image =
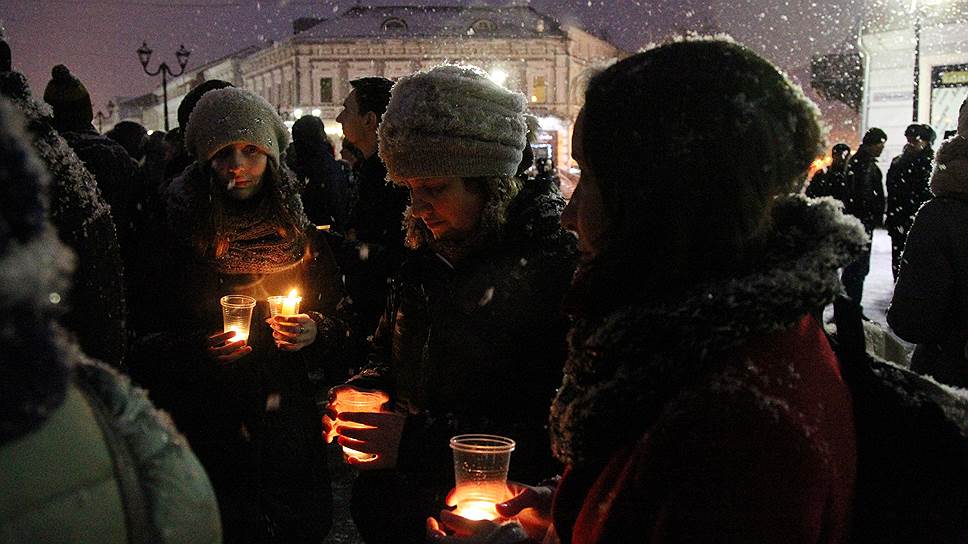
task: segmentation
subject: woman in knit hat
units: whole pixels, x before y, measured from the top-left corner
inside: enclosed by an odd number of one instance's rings
[[[392,89],[391,99],[379,129],[379,151],[393,183],[410,189],[411,203],[404,217],[408,246],[414,250],[403,264],[375,338],[367,367],[344,387],[382,390],[390,394],[392,410],[381,414],[340,415],[339,421],[326,417],[325,426],[340,433],[340,443],[378,456],[374,462],[353,464],[362,471],[354,489],[352,511],[359,531],[367,542],[423,542],[425,517],[439,511],[453,482],[452,454],[447,442],[452,435],[471,432],[501,434],[517,441],[510,469],[513,476],[537,478],[555,470],[544,431],[547,408],[560,374],[566,324],[557,308],[575,267],[575,239],[557,224],[565,202],[552,183],[526,182],[515,176],[527,144],[528,120],[525,97],[497,85],[476,67],[445,65],[401,79]],[[340,421],[368,421],[375,429],[351,430],[340,427]]]
[[[831,301],[840,290],[837,268],[849,261],[865,242],[860,223],[842,215],[830,201],[811,201],[793,194],[821,147],[816,107],[775,67],[745,47],[723,39],[685,39],[634,55],[611,66],[590,81],[573,137],[573,154],[583,173],[561,221],[578,233],[583,258],[566,303],[575,320],[569,335],[569,355],[549,421],[555,455],[567,468],[555,491],[552,514],[557,541],[579,544],[626,542],[848,542],[856,459],[851,399],[835,357],[811,311]],[[493,539],[477,538],[474,542],[518,542],[507,524],[487,526]],[[530,489],[497,510],[513,516],[537,494]],[[454,543],[432,522],[432,535]]]
[[[288,131],[272,107],[263,98],[242,89],[227,88],[206,92],[192,112],[184,137],[197,160],[166,191],[167,240],[157,248],[166,252],[169,265],[153,279],[162,284],[162,299],[142,309],[142,322],[154,322],[147,333],[138,338],[131,372],[151,390],[156,402],[170,411],[208,471],[219,499],[226,542],[320,542],[330,526],[331,496],[314,396],[319,379],[344,376],[335,367],[345,327],[335,318],[343,293],[335,263],[328,246],[304,214],[292,174],[279,163],[280,150],[288,143]],[[247,295],[257,299],[247,339],[222,332],[221,296]],[[294,288],[302,298],[301,314],[269,318],[266,297],[287,294]]]
[[[957,134],[940,145],[936,158],[936,164],[931,179],[931,191],[935,196],[919,208],[906,240],[897,281],[887,317],[892,330],[903,339],[918,344],[911,359],[912,370],[932,376],[940,382],[959,387],[968,387],[968,261],[968,241],[963,234],[968,228],[968,99],[960,107]]]

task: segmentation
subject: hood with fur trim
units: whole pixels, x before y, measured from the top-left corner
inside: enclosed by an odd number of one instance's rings
[[[773,211],[774,230],[764,268],[744,277],[728,279],[699,286],[676,302],[652,306],[631,305],[618,309],[600,321],[579,319],[569,334],[569,354],[562,385],[552,407],[550,423],[554,453],[564,463],[578,466],[604,462],[615,449],[637,440],[654,423],[665,406],[687,386],[724,369],[727,354],[744,345],[748,339],[789,328],[808,313],[824,306],[842,289],[836,269],[851,261],[867,240],[859,220],[841,213],[839,204],[828,198],[812,200],[797,196],[783,197]]]

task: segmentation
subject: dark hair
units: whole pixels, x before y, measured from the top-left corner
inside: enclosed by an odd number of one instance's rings
[[[367,112],[375,112],[378,121],[382,121],[382,116],[385,112],[390,99],[390,91],[394,81],[381,77],[366,77],[350,81],[351,88],[356,91],[356,96],[358,112],[361,116]]]
[[[608,224],[601,255],[585,274],[592,283],[609,284],[615,293],[616,280],[643,296],[643,288],[662,291],[649,296],[672,296],[699,282],[737,274],[755,267],[770,228],[770,212],[777,195],[788,193],[801,184],[811,162],[823,152],[816,107],[777,68],[747,48],[727,40],[692,37],[628,57],[591,78],[586,94],[582,140],[587,165],[600,188]],[[648,263],[646,272],[636,263]]]
[[[839,154],[845,151],[849,153],[851,150],[849,145],[845,143],[837,143],[832,147],[831,151],[833,155]]]
[[[105,135],[121,145],[133,159],[140,160],[144,155],[144,146],[148,136],[145,127],[133,121],[121,121],[113,126]]]
[[[866,131],[862,139],[862,145],[875,145],[881,143],[886,142],[888,138],[886,133],[881,128],[873,127]]]
[[[194,247],[200,255],[217,258],[221,257],[228,250],[229,241],[222,226],[225,203],[225,186],[211,167],[211,161],[207,161],[206,168],[209,178],[209,188],[212,206],[205,210],[205,215],[198,224],[204,225],[194,232]],[[272,210],[271,216],[281,225],[278,234],[284,237],[304,237],[298,217],[294,217],[282,201],[280,193],[275,189],[281,182],[282,173],[275,161],[267,160],[266,169],[263,175],[261,192],[262,206]]]

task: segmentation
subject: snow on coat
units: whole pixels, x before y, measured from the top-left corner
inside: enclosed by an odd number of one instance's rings
[[[86,354],[115,366],[121,364],[125,348],[125,306],[123,284],[123,267],[114,223],[109,208],[99,191],[94,178],[51,125],[50,109],[33,98],[25,77],[17,72],[0,72],[0,94],[8,97],[27,119],[27,132],[34,151],[50,175],[50,216],[59,236],[76,254],[77,265],[71,279],[72,293],[62,303],[69,310],[60,322],[76,336]]]
[[[572,542],[731,540],[765,542],[845,542],[847,537],[850,500],[856,463],[851,404],[835,358],[819,325],[808,314],[832,300],[841,288],[835,271],[852,259],[867,239],[858,221],[843,216],[833,201],[788,197],[774,209],[774,232],[765,267],[748,275],[698,286],[675,302],[654,305],[629,303],[601,319],[581,318],[571,330],[564,379],[551,410],[553,451],[569,468],[555,498],[556,532]]]

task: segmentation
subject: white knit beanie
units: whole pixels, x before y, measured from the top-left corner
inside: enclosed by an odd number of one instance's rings
[[[290,140],[289,132],[282,120],[271,105],[259,95],[243,89],[230,87],[206,92],[201,98],[191,113],[185,133],[185,145],[194,155],[198,161],[207,161],[217,152],[228,144],[243,143],[256,145],[279,165],[280,151],[285,149]]]
[[[525,112],[527,101],[523,94],[511,91],[490,80],[485,72],[476,67],[459,65],[440,65],[426,72],[419,72],[401,79],[392,87],[390,100],[379,127],[379,155],[385,164],[390,178],[395,181],[411,178],[454,176],[464,177],[507,176],[514,175],[521,160],[528,130]]]

